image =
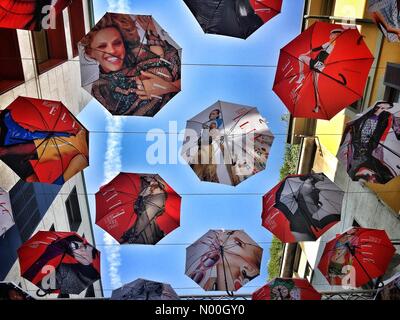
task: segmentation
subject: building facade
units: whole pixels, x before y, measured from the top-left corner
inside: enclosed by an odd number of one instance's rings
[[[61,101],[76,116],[87,104],[92,97],[81,88],[77,43],[90,29],[94,24],[92,0],[73,0],[70,6],[63,11],[56,19],[56,28],[36,32],[8,29],[0,29],[0,36],[3,41],[0,50],[0,109],[4,109],[19,96]],[[34,296],[38,288],[28,281],[21,278],[17,256],[17,250],[21,244],[38,231],[73,231],[86,238],[90,244],[95,244],[83,171],[77,174],[62,186],[57,186],[38,183],[25,183],[1,161],[0,166],[0,186],[10,194],[15,225],[0,239],[0,281],[10,281],[20,286]],[[101,281],[97,281],[80,295],[88,297],[103,297]]]
[[[389,43],[373,22],[367,9],[367,0],[307,0],[305,4],[302,31],[316,21],[323,21],[335,23],[350,23],[356,25],[374,56],[375,60],[370,72],[363,98],[341,112],[329,121],[308,119],[291,118],[289,123],[288,144],[301,144],[301,152],[298,167],[298,173],[323,172],[342,189],[346,192],[342,209],[342,220],[332,228],[316,242],[307,242],[285,245],[280,275],[284,277],[292,277],[307,278],[317,290],[326,292],[343,290],[343,287],[331,287],[317,267],[323,251],[325,243],[331,239],[337,234],[341,233],[354,226],[377,229],[384,229],[395,244],[400,237],[400,179],[396,178],[386,185],[372,184],[364,184],[352,181],[336,157],[346,123],[365,110],[379,100],[387,100],[391,102],[399,102],[400,76],[400,47],[398,43]],[[400,271],[400,247],[396,245],[397,252],[388,270],[383,279],[387,279],[395,273]]]

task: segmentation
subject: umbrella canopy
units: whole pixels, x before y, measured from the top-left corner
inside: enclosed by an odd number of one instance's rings
[[[186,248],[186,263],[185,274],[207,291],[236,291],[260,274],[260,267],[263,249],[242,230],[210,230],[193,244]]]
[[[86,129],[61,102],[22,97],[18,98],[0,113],[0,158],[22,179],[28,182],[38,182],[62,185],[66,181],[89,165],[89,153],[88,146],[89,133]]]
[[[11,282],[0,282],[0,300],[35,300],[35,299],[18,286]]]
[[[44,24],[47,25],[50,15],[57,15],[73,1],[71,0],[40,0],[34,1],[30,0],[2,0],[0,4],[0,28],[24,29],[37,31],[41,30]]]
[[[84,38],[78,44],[80,56],[82,87],[101,103],[112,115],[153,116],[165,106],[181,89],[181,49],[168,34],[165,30],[161,28],[151,16],[106,13]]]
[[[334,225],[341,219],[341,210],[344,193],[336,184],[331,181],[322,173],[314,173],[305,175],[291,175],[287,177],[265,195],[263,197],[262,225],[270,231],[283,242],[288,243],[303,241],[314,241]]]
[[[357,28],[352,28],[342,25],[321,22],[317,22],[281,49],[273,90],[280,98],[294,117],[325,119],[329,120],[342,110],[363,97],[364,90],[370,69],[374,58],[364,41]]]
[[[376,296],[375,295],[375,300],[400,300],[400,273],[398,273],[386,281],[384,282],[384,286],[378,290]]]
[[[0,237],[4,235],[11,227],[15,225],[15,224],[12,213],[11,203],[9,193],[4,190],[0,187]]]
[[[192,168],[200,180],[236,186],[236,185],[266,168],[266,164],[274,138],[265,121],[256,108],[225,102],[219,101],[191,119],[187,123],[184,142],[182,152],[182,156]]]
[[[394,178],[400,175],[400,103],[395,104],[383,101],[377,103],[355,119],[347,123],[337,157],[341,163],[345,166],[350,177],[355,181],[360,180],[375,183],[385,184]]]
[[[357,288],[364,285],[376,278],[383,276],[396,250],[384,230],[380,230],[360,228],[353,228],[342,234],[338,235],[332,240],[327,242],[320,261],[318,265],[318,268],[326,278],[331,285],[343,285],[349,278],[354,277],[353,282]]]
[[[316,291],[313,286],[309,283],[307,279],[276,278],[269,282],[269,283],[253,293],[252,300],[321,300],[321,294]]]
[[[151,174],[121,173],[106,185],[102,186],[96,194],[96,224],[102,228],[112,236],[121,244],[155,244],[180,225],[180,214],[181,198],[159,175]]]
[[[153,281],[142,279],[138,279],[117,289],[112,292],[111,300],[179,300],[179,297],[172,287],[168,284]]]
[[[368,0],[368,9],[373,19],[389,42],[400,42],[400,1],[396,0]]]
[[[68,294],[79,294],[94,282],[100,279],[100,252],[86,241],[86,239],[73,232],[63,232],[39,231],[30,239],[23,244],[18,250],[19,263],[22,277],[30,281],[37,286],[47,294],[53,293]]]
[[[205,33],[216,34],[246,39],[264,24],[281,12],[282,0],[184,0],[184,1],[199,23]]]

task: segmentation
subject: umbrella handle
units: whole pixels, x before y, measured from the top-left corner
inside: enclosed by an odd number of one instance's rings
[[[36,294],[38,297],[42,297],[41,298],[46,296],[49,295],[49,292],[46,292],[46,291],[42,289],[38,289],[36,292]],[[40,292],[42,291],[43,293]]]

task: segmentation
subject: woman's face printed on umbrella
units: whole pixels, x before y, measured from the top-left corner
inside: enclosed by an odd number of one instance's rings
[[[113,27],[109,27],[97,31],[93,37],[90,45],[89,56],[98,62],[102,68],[105,73],[120,71],[123,68],[126,51],[123,39],[119,30]]]
[[[72,254],[77,261],[83,265],[90,265],[93,261],[93,249],[92,247],[81,242],[73,241],[72,243],[71,241],[71,246]]]
[[[386,111],[392,108],[392,105],[390,103],[384,102],[380,102],[382,103],[379,103],[375,106],[374,111],[375,111],[374,114],[378,116],[384,111]]]
[[[214,120],[218,118],[219,118],[220,112],[218,109],[213,110],[210,114],[209,117],[210,120]]]

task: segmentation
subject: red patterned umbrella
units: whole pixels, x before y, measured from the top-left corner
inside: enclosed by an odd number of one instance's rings
[[[41,289],[47,294],[51,293],[72,294],[79,294],[90,285],[100,278],[100,252],[88,243],[86,239],[73,232],[54,232],[40,231],[23,244],[18,250],[18,254],[21,272],[21,276],[30,281]]]
[[[98,225],[111,235],[120,243],[155,244],[168,234],[178,227],[180,223],[180,214],[181,198],[159,175],[126,173],[121,173],[110,182],[100,188],[96,195],[96,224]]]
[[[25,29],[38,31],[42,29],[42,21],[48,22],[49,16],[51,14],[57,15],[73,1],[71,0],[6,0],[2,0],[0,4],[0,28]]]
[[[273,90],[280,98],[294,117],[315,118],[329,120],[342,110],[363,97],[364,90],[368,76],[374,57],[366,45],[357,28],[349,28],[342,25],[321,22],[317,22],[281,49]]]
[[[384,230],[380,230],[360,228],[353,228],[342,234],[338,235],[332,240],[327,243],[318,266],[318,268],[326,278],[331,285],[343,285],[343,282],[354,277],[353,282],[357,288],[385,274],[389,264],[396,250]]]
[[[275,278],[269,282],[269,283],[253,293],[252,300],[321,300],[321,294],[317,292],[311,284],[305,279],[278,278]]]
[[[24,180],[28,182],[37,182],[57,184],[62,184],[87,166],[89,160],[88,139],[89,133],[86,129],[61,102],[22,97],[18,98],[0,113],[0,158]]]

